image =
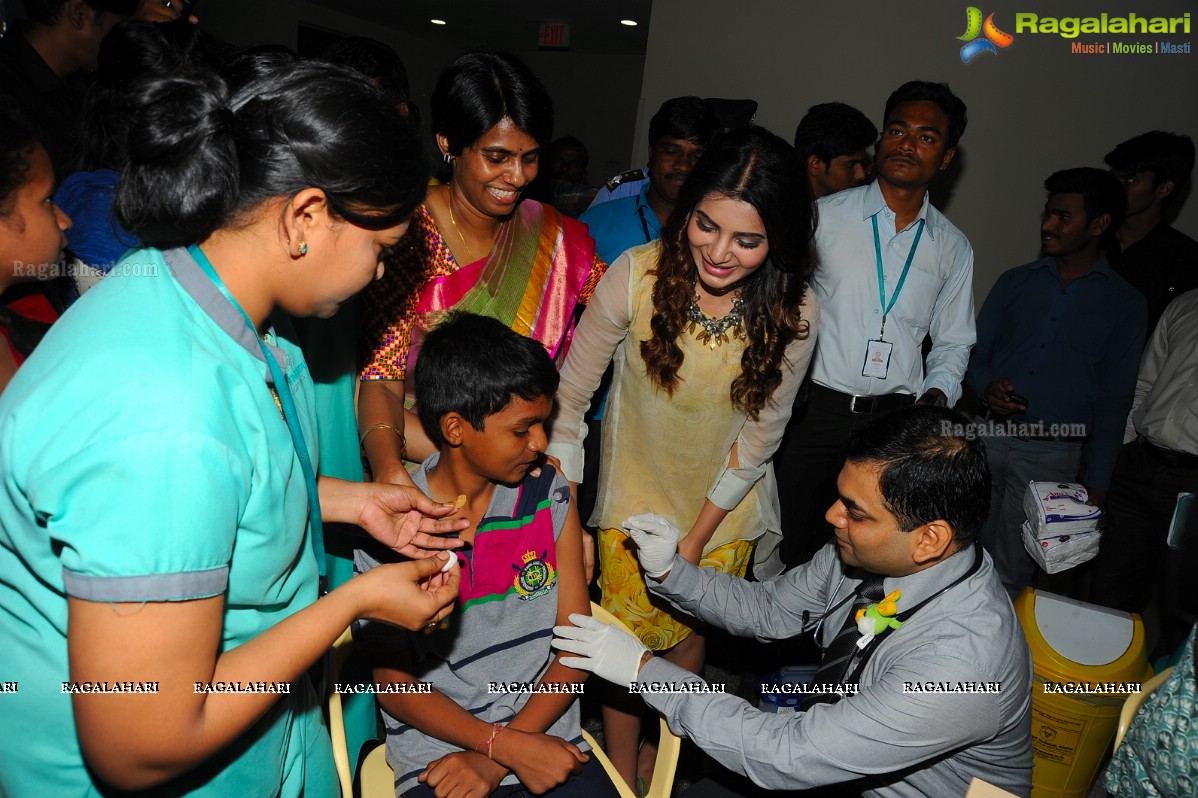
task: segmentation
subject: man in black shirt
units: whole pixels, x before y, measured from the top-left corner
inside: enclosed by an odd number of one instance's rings
[[[1123,254],[1114,265],[1116,271],[1146,297],[1148,305],[1148,326],[1145,332],[1148,339],[1166,307],[1176,296],[1198,287],[1198,242],[1168,225],[1165,216],[1171,198],[1182,194],[1195,164],[1195,147],[1189,136],[1152,130],[1122,142],[1104,158],[1112,173],[1124,184],[1128,199],[1127,215],[1116,236]]]
[[[26,19],[0,41],[0,95],[19,108],[49,153],[57,174],[61,177],[70,170],[78,138],[78,114],[85,86],[77,80],[81,73],[95,71],[100,43],[115,24],[137,10],[138,0],[24,0]]]

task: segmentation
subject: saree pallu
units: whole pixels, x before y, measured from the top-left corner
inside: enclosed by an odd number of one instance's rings
[[[416,361],[423,337],[450,311],[469,312],[495,318],[517,332],[540,341],[559,364],[570,344],[579,305],[585,305],[607,266],[595,256],[594,244],[585,226],[536,201],[523,200],[503,227],[489,255],[465,266],[458,266],[426,206],[417,209],[409,233],[385,262],[384,278],[366,291],[362,380],[406,380]]]

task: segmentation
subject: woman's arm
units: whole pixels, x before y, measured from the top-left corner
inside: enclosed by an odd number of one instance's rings
[[[327,649],[352,620],[364,616],[416,630],[447,615],[457,595],[461,570],[453,570],[448,585],[428,590],[418,582],[437,571],[445,560],[440,557],[388,565],[355,579],[240,646],[223,652],[219,651],[225,604],[223,596],[180,602],[106,603],[68,597],[68,649],[71,681],[145,681],[158,683],[158,693],[114,696],[78,694],[72,696],[78,738],[86,760],[100,777],[120,789],[142,789],[163,783],[203,763],[243,735],[278,699],[275,693],[207,693],[196,687],[216,682],[289,683],[300,677]]]
[[[708,502],[730,511],[738,505],[762,476],[766,466],[778,448],[793,410],[794,402],[808,368],[817,337],[819,311],[814,296],[808,290],[802,305],[802,317],[809,322],[808,338],[792,341],[787,348],[781,365],[782,381],[755,420],[747,419],[732,449],[728,465],[720,471],[707,493]]]
[[[579,322],[568,354],[561,370],[561,379],[555,399],[555,412],[550,431],[550,444],[546,452],[561,460],[563,475],[573,483],[581,482],[583,467],[583,442],[586,432],[585,413],[617,346],[626,337],[630,320],[629,282],[630,260],[626,255],[621,255],[600,282]]]
[[[374,481],[406,485],[414,485],[403,464],[407,432],[404,402],[404,382],[400,380],[364,380],[360,386],[358,400],[358,433],[369,464]]]

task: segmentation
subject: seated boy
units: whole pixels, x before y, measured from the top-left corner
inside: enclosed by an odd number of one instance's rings
[[[597,761],[584,753],[575,690],[580,692],[583,672],[563,666],[550,647],[553,625],[567,623],[570,612],[590,613],[583,572],[580,522],[566,480],[542,460],[547,440],[544,428],[558,383],[558,373],[543,346],[486,317],[454,313],[425,338],[415,370],[417,408],[424,427],[439,449],[412,474],[416,485],[436,500],[464,502],[459,512],[472,522],[459,536],[469,544],[458,551],[462,577],[458,606],[444,623],[418,634],[373,622],[360,622],[355,635],[372,657],[376,685],[427,683],[432,692],[378,692],[387,734],[387,758],[396,774],[396,795],[419,798],[481,798],[526,793],[613,798],[617,794]],[[362,572],[397,555],[377,547],[356,552],[355,570]],[[527,472],[542,464],[537,478]]]

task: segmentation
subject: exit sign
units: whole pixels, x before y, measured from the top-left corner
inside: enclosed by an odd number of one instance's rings
[[[569,48],[569,24],[557,22],[552,23],[542,23],[539,28],[538,47],[543,48]]]

